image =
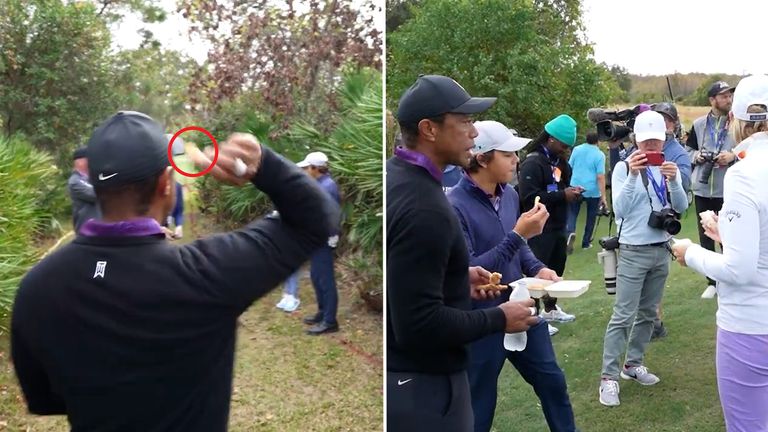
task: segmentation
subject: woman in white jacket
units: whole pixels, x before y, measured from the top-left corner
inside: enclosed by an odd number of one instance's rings
[[[722,255],[696,245],[677,243],[673,248],[679,262],[717,281],[718,296],[716,366],[719,393],[728,432],[768,432],[768,187],[768,170],[765,166],[768,156],[768,76],[756,75],[742,79],[734,93],[732,131],[739,146],[741,160],[727,172],[724,182],[724,204],[713,224],[705,228],[709,236],[723,244]]]

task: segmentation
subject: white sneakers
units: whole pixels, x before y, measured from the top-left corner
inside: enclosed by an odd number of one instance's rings
[[[571,322],[575,320],[575,315],[567,314],[561,309],[559,305],[555,305],[555,309],[548,312],[543,310],[540,314],[541,318],[542,318],[549,322],[555,321],[558,322]]]
[[[548,324],[548,329],[550,337],[551,336],[553,336],[559,332],[559,329],[555,327],[550,324]]]
[[[619,393],[620,389],[618,381],[608,378],[602,378],[600,383],[599,392],[599,401],[602,405],[611,407],[620,405]],[[620,374],[621,378],[627,380],[633,380],[645,386],[657,384],[660,380],[657,376],[652,373],[644,366],[632,366],[630,367],[624,366]]]
[[[288,294],[283,294],[281,301],[276,304],[276,307],[286,312],[293,312],[297,310],[300,304],[300,299],[292,295]]]
[[[710,299],[714,298],[717,293],[716,288],[714,285],[708,285],[707,287],[701,295],[702,300],[703,299]]]
[[[609,379],[603,378],[600,383],[599,392],[599,401],[602,405],[607,406],[616,406],[620,405],[620,401],[619,396],[620,389],[618,381]]]

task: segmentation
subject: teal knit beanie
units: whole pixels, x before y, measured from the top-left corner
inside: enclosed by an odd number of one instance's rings
[[[577,126],[576,121],[571,117],[565,114],[561,114],[547,123],[544,128],[547,133],[558,140],[571,147],[572,147],[576,144]]]

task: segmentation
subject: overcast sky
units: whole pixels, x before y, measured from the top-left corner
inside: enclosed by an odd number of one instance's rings
[[[768,38],[766,32],[768,17],[768,2],[764,0],[731,0],[724,2],[696,0],[582,0],[587,37],[594,45],[596,61],[620,65],[635,74],[656,75],[676,72],[687,73],[692,72],[746,74],[768,72]]]

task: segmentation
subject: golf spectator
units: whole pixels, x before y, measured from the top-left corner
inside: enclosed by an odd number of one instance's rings
[[[420,77],[400,98],[397,115],[404,143],[386,163],[387,213],[386,315],[387,337],[387,422],[389,431],[466,432],[473,430],[473,417],[467,372],[468,362],[467,344],[494,333],[525,331],[539,319],[531,315],[532,300],[505,303],[486,309],[471,310],[471,295],[479,298],[494,294],[478,288],[490,282],[490,272],[481,268],[470,268],[467,248],[459,222],[442,189],[442,172],[447,164],[467,166],[477,133],[470,116],[486,110],[495,102],[495,98],[473,98],[455,81],[445,76],[428,75]]]
[[[100,218],[100,211],[96,196],[88,175],[88,168],[87,149],[84,147],[76,149],[73,155],[73,170],[67,184],[68,190],[72,203],[72,222],[75,233],[78,234],[83,224],[90,219],[96,219]]]
[[[540,204],[532,210],[521,215],[518,195],[508,183],[517,167],[518,159],[516,153],[532,140],[515,137],[503,124],[493,121],[481,121],[474,124],[478,132],[467,173],[447,195],[460,221],[470,258],[470,265],[479,266],[502,275],[501,284],[505,285],[526,276],[556,281],[561,280],[554,271],[547,268],[535,257],[526,243],[527,239],[541,232],[548,216],[545,207]],[[545,320],[541,319],[527,331],[527,344],[523,351],[507,351],[503,346],[504,334],[494,333],[470,344],[470,364],[468,372],[474,418],[474,432],[487,432],[491,430],[496,407],[498,378],[506,359],[514,366],[527,383],[531,384],[539,400],[550,431],[575,432],[575,423],[564,374],[557,361]],[[481,310],[500,305],[509,299],[510,291],[506,289],[497,299],[472,301],[472,310]]]
[[[719,212],[723,204],[723,180],[728,168],[736,162],[736,156],[732,150],[735,144],[732,135],[729,131],[730,121],[728,115],[732,106],[734,89],[722,81],[717,81],[710,87],[708,94],[711,110],[704,116],[697,118],[689,132],[686,146],[693,166],[692,185],[696,214],[706,211]],[[715,242],[704,234],[703,228],[699,225],[699,239],[701,246],[711,251],[715,251]],[[707,286],[700,297],[705,298],[713,298],[716,293],[716,280],[711,278],[707,277]]]
[[[550,214],[542,234],[531,239],[528,243],[535,256],[549,268],[553,270],[561,277],[564,273],[567,257],[567,225],[569,205],[582,199],[583,189],[570,186],[571,178],[571,168],[564,156],[567,150],[575,145],[577,124],[570,116],[563,114],[549,121],[542,132],[530,145],[532,149],[520,166],[519,181],[519,189],[523,212],[533,208],[536,197],[540,197],[541,203],[545,205]],[[557,303],[557,299],[544,294],[542,300],[544,308],[540,315],[548,321],[569,322],[574,320],[576,316],[565,313]],[[551,335],[557,334],[558,329],[550,324],[549,329]]]
[[[310,261],[310,275],[315,292],[318,306],[318,313],[303,318],[305,324],[312,325],[306,332],[311,335],[318,335],[326,333],[337,332],[339,328],[337,320],[338,294],[335,278],[334,261],[335,248],[338,244],[340,231],[338,227],[329,236],[327,243],[314,252]],[[311,152],[297,165],[301,168],[320,185],[339,207],[341,202],[338,187],[329,172],[327,156],[321,152]]]
[[[751,432],[768,430],[768,337],[768,228],[768,195],[761,187],[768,183],[768,172],[765,168],[768,153],[768,76],[757,75],[743,78],[736,88],[733,97],[733,122],[732,127],[734,142],[746,148],[744,159],[726,173],[724,179],[723,206],[713,224],[705,227],[705,234],[722,244],[722,255],[700,246],[678,243],[673,246],[678,261],[700,273],[718,281],[717,290],[718,297],[716,359],[717,384],[727,432]]]
[[[96,128],[88,143],[89,171],[104,218],[85,222],[77,239],[43,259],[22,280],[13,306],[10,353],[30,413],[45,415],[66,414],[72,431],[227,431],[231,395],[237,319],[252,303],[272,290],[325,242],[338,223],[338,208],[316,184],[295,166],[248,135],[234,134],[222,145],[211,175],[220,181],[242,186],[250,181],[270,198],[281,213],[281,220],[267,219],[256,221],[236,231],[216,235],[181,246],[166,242],[161,225],[174,203],[174,170],[169,165],[167,143],[160,125],[144,114],[129,111],[116,114]],[[195,163],[203,168],[211,163],[206,156],[195,154]]]
[[[670,234],[667,230],[650,225],[652,212],[667,211],[684,212],[688,205],[687,198],[678,169],[674,162],[666,161],[660,166],[648,166],[646,152],[655,151],[660,152],[666,139],[666,124],[661,114],[648,110],[638,115],[633,128],[638,148],[625,162],[618,163],[615,167],[612,180],[612,200],[618,226],[620,249],[617,273],[616,296],[612,314],[605,333],[601,380],[599,388],[599,402],[607,407],[620,405],[618,377],[634,380],[644,385],[652,385],[658,383],[660,378],[650,372],[644,364],[644,354],[653,330],[653,323],[669,271],[669,246]],[[621,361],[626,352],[626,360],[621,368]]]
[[[572,170],[571,186],[579,186],[585,189],[582,194],[587,208],[586,222],[581,244],[582,249],[591,248],[594,228],[600,206],[606,207],[605,154],[597,145],[598,141],[598,134],[592,131],[587,134],[585,143],[575,147],[572,152],[569,160],[569,164]],[[581,207],[581,201],[575,201],[569,204],[568,224],[567,228],[568,232],[567,249],[570,254],[573,250],[576,234],[576,224]]]

